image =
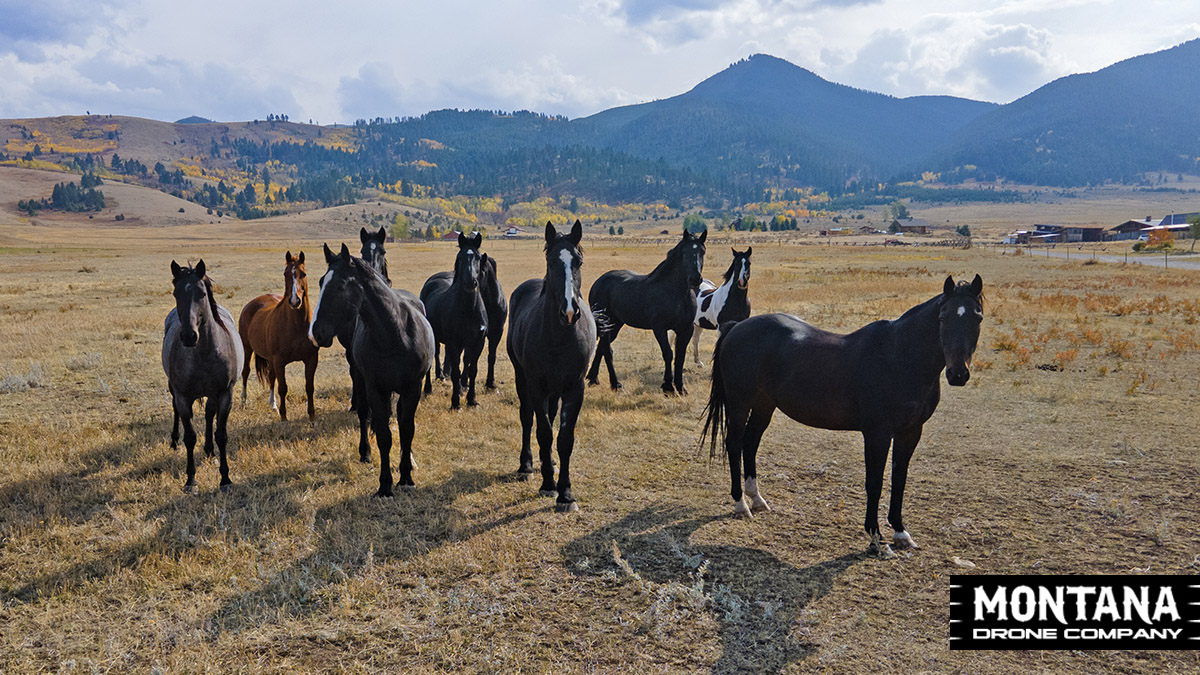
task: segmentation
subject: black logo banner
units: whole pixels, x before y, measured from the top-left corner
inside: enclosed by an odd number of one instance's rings
[[[950,646],[952,650],[1122,649],[1200,649],[1200,576],[1142,575],[950,575]]]

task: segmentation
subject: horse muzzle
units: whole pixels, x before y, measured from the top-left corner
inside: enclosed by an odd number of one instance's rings
[[[184,346],[190,348],[195,347],[198,343],[198,332],[194,330],[190,330],[181,332],[180,339]]]
[[[946,368],[946,377],[947,381],[950,386],[963,386],[969,381],[970,377],[969,367],[965,364],[954,366]]]
[[[580,312],[577,310],[571,309],[573,310],[565,310],[559,315],[564,325],[571,326],[575,325],[579,318]]]
[[[298,296],[293,298],[289,298],[288,302],[289,306],[295,309],[299,309],[302,305],[302,301]]]

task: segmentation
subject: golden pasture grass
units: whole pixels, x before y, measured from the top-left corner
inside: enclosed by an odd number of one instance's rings
[[[417,411],[415,491],[377,501],[378,454],[366,466],[357,462],[357,420],[347,412],[349,379],[340,347],[323,352],[317,378],[317,419],[279,423],[257,382],[230,418],[232,492],[220,495],[213,461],[198,466],[199,495],[182,494],[184,456],[168,448],[170,413],[159,359],[163,318],[171,306],[168,261],[205,258],[222,302],[235,314],[256,294],[281,290],[283,252],[306,250],[313,287],[324,267],[318,241],[276,225],[228,244],[206,234],[182,247],[154,233],[107,248],[0,250],[0,377],[42,369],[39,386],[0,397],[0,672],[522,671],[526,672],[829,671],[1075,672],[1188,670],[1200,666],[1194,653],[949,652],[947,579],[964,557],[987,573],[1190,573],[1198,566],[1195,439],[1197,274],[1007,256],[980,250],[849,248],[756,243],[751,294],[755,312],[788,311],[836,331],[891,317],[939,292],[945,276],[983,275],[987,300],[977,365],[966,388],[947,388],[911,465],[906,515],[922,550],[887,561],[869,555],[861,527],[864,499],[861,436],[808,429],[777,415],[759,453],[760,484],[774,511],[751,520],[732,519],[727,468],[696,447],[709,372],[687,362],[688,398],[661,397],[662,363],[651,335],[627,329],[614,346],[625,390],[588,389],[571,467],[580,513],[557,515],[532,482],[514,482],[520,436],[512,371],[501,350],[497,392],[481,393],[479,408],[451,413],[445,382]],[[395,285],[416,290],[429,274],[452,265],[452,243],[391,246],[389,264]],[[589,240],[584,269],[587,284],[608,268],[652,269],[665,248]],[[545,269],[539,240],[488,241],[507,291]],[[728,240],[711,237],[706,275],[715,279],[729,262]],[[292,410],[302,410],[301,369],[289,369]],[[357,223],[324,232],[330,242],[357,240]]]

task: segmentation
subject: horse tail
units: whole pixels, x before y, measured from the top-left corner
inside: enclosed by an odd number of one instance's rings
[[[705,421],[700,440],[700,447],[704,444],[705,437],[709,437],[710,451],[710,460],[716,456],[718,441],[724,454],[725,450],[725,437],[727,430],[725,390],[721,368],[720,358],[721,346],[733,323],[728,322],[721,325],[715,346],[711,363],[711,388],[707,404],[704,411]]]
[[[270,373],[270,362],[266,359],[256,353],[254,356],[254,362],[257,379],[261,383],[266,382]]]

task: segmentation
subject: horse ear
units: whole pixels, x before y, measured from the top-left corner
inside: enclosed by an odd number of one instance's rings
[[[336,258],[336,257],[330,248],[328,247],[327,243],[324,243],[323,246],[325,258],[327,264],[332,264]]]
[[[954,292],[955,284],[952,275],[947,277],[944,284],[943,291],[944,295],[949,296]]]
[[[465,248],[469,243],[469,239],[460,231],[457,238],[458,245],[460,249]]]
[[[298,256],[295,260],[300,264],[304,264],[305,260],[305,256],[303,251],[300,251]]]
[[[286,252],[285,257],[285,263],[288,264],[292,264],[293,260],[293,257],[290,251],[290,250]]]
[[[548,221],[546,225],[545,237],[547,244],[553,244],[557,237],[557,233],[552,223],[553,222]]]
[[[682,236],[683,234],[683,240],[687,240],[688,239],[692,236],[690,232],[685,225],[683,228]]]
[[[706,240],[708,232],[706,228],[698,238],[698,240],[702,245]]]
[[[573,225],[569,235],[572,245],[577,247],[580,244],[582,236],[582,227],[581,222],[578,218]]]
[[[752,246],[749,246],[745,254],[748,259],[751,256],[752,252]]]
[[[370,238],[370,234],[368,232],[365,227],[360,227],[360,240],[363,244],[367,243]]]
[[[351,256],[347,246],[343,241],[340,249],[339,256],[348,260],[349,260]]]
[[[374,234],[374,238],[378,240],[379,243],[383,243],[386,241],[387,233],[385,226],[381,226],[378,232]]]
[[[202,258],[196,265],[194,269],[195,274],[202,279],[206,276],[206,267]]]
[[[476,231],[473,242],[473,246],[478,249],[481,245],[483,240],[482,233]]]
[[[977,298],[981,296],[983,289],[983,284],[982,279],[979,274],[976,274],[969,288],[972,294]]]
[[[177,279],[180,275],[182,268],[178,265],[176,261],[172,260],[171,264],[171,268],[173,279]]]

